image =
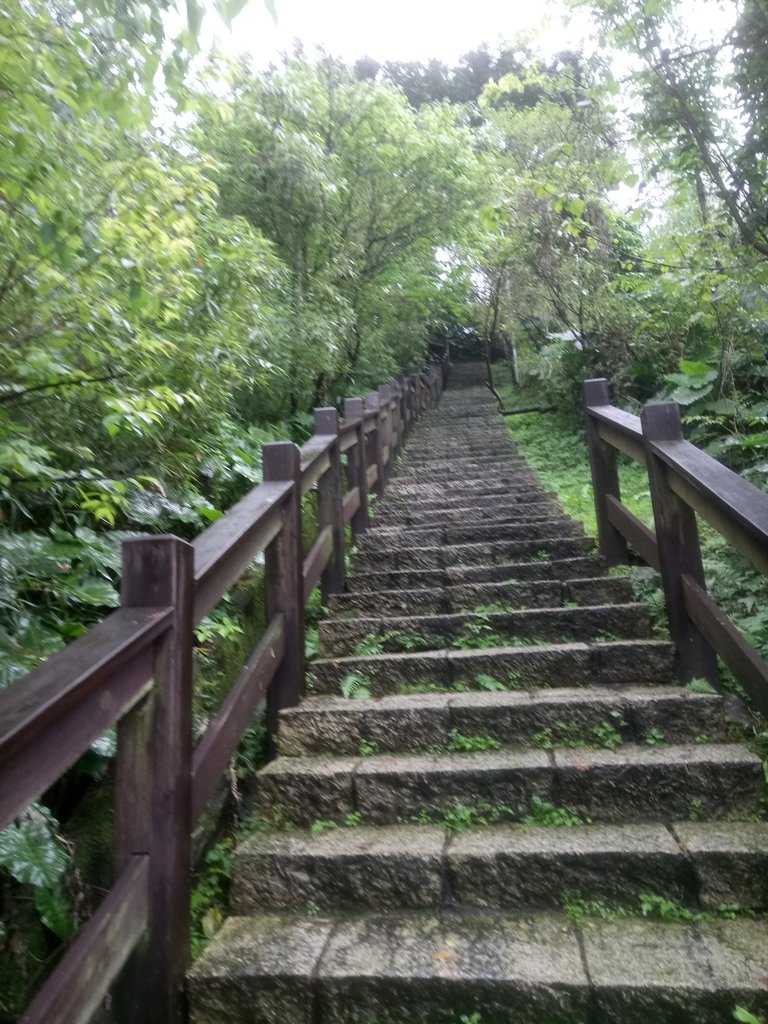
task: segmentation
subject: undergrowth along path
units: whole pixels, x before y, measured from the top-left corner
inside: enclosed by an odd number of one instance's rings
[[[311,667],[312,697],[281,715],[279,757],[258,774],[258,813],[263,826],[236,851],[231,918],[188,976],[192,1024],[460,1024],[576,1024],[728,1021],[736,1004],[767,1012],[765,907],[768,902],[768,828],[758,815],[765,791],[762,763],[739,739],[727,699],[698,687],[675,685],[673,650],[653,634],[646,608],[634,602],[626,579],[610,577],[578,523],[571,521],[519,455],[475,366],[456,367],[441,406],[418,426],[352,567],[347,593],[332,599],[330,614],[320,625],[320,655]]]

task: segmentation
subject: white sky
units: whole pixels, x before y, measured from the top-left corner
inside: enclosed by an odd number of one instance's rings
[[[277,22],[272,19],[261,0],[251,0],[244,11],[235,19],[231,35],[220,25],[209,24],[204,49],[215,28],[219,47],[227,53],[249,52],[258,66],[264,66],[284,52],[292,50],[294,40],[301,38],[309,57],[317,45],[348,61],[367,55],[379,60],[425,61],[433,57],[450,64],[464,53],[482,43],[513,42],[524,32],[535,49],[547,53],[570,48],[577,49],[586,30],[586,19],[581,15],[569,30],[564,27],[565,6],[558,0],[413,0],[276,0]]]

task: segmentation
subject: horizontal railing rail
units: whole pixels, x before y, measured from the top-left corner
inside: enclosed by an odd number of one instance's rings
[[[584,404],[600,550],[610,565],[627,563],[628,545],[660,572],[672,640],[675,645],[682,680],[702,677],[719,686],[718,655],[745,689],[756,708],[768,715],[768,664],[707,592],[696,517],[700,516],[763,575],[768,575],[768,495],[683,438],[679,406],[675,403],[648,404],[640,417],[611,406],[606,379],[593,379],[584,383]],[[616,453],[622,452],[647,467],[655,529],[651,530],[622,504]]]
[[[263,445],[263,481],[191,543],[169,536],[131,539],[124,544],[120,608],[0,695],[0,829],[9,825],[54,783],[113,725],[117,726],[114,809],[114,881],[102,904],[83,927],[22,1017],[23,1024],[85,1024],[111,989],[119,1023],[170,1024],[180,1018],[182,983],[187,964],[192,831],[216,791],[243,734],[260,708],[266,706],[268,734],[276,734],[279,711],[298,702],[304,691],[304,603],[318,584],[324,598],[345,588],[345,527],[355,539],[367,530],[369,489],[381,495],[412,423],[438,402],[448,370],[447,361],[420,372],[410,372],[364,398],[346,399],[341,420],[335,407],[315,410],[316,433],[300,449],[289,441]],[[194,747],[192,737],[192,659],[195,628],[261,554],[265,565],[267,626],[213,718]],[[318,535],[303,556],[302,499],[315,490]]]

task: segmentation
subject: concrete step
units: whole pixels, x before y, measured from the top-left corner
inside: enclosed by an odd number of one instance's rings
[[[466,494],[452,493],[449,489],[425,498],[409,494],[396,497],[388,493],[383,500],[375,502],[373,508],[374,516],[400,512],[416,514],[458,510],[469,507],[474,508],[514,508],[526,505],[552,501],[557,504],[557,497],[551,492],[537,488],[522,488],[512,489],[502,488],[483,494],[474,493]]]
[[[328,697],[307,698],[300,706],[280,712],[279,750],[282,756],[310,756],[326,754],[357,756],[361,750],[373,753],[398,753],[451,748],[457,737],[481,737],[504,746],[537,745],[542,749],[621,745],[626,742],[688,744],[727,741],[732,732],[723,696],[696,693],[677,687],[610,688],[598,687],[560,689],[503,692],[489,691],[388,696],[373,701]]]
[[[497,502],[491,504],[478,506],[469,504],[452,508],[436,509],[429,509],[421,511],[397,510],[375,511],[372,525],[374,529],[411,526],[424,529],[475,522],[481,525],[538,520],[562,516],[562,508],[553,500],[539,502],[510,504]]]
[[[443,484],[454,482],[462,484],[467,480],[490,481],[500,478],[510,480],[519,477],[526,479],[534,479],[534,472],[523,459],[504,455],[490,463],[468,462],[453,465],[437,462],[407,469],[400,466],[391,480],[391,486],[396,487],[401,484],[435,482]]]
[[[585,899],[640,912],[640,894],[650,894],[683,906],[709,911],[738,903],[742,910],[763,911],[768,907],[768,824],[763,822],[695,823],[695,838],[685,820],[668,827],[662,824],[547,826],[527,824],[484,825],[453,831],[435,826],[414,825],[330,827],[323,831],[298,830],[255,835],[237,847],[233,867],[232,912],[239,915],[287,911],[306,913],[429,910],[509,910],[525,912],[562,909],[571,894],[579,893]],[[746,896],[737,881],[745,876],[754,881]]]
[[[522,522],[518,520],[506,522],[452,524],[428,527],[388,525],[384,522],[376,522],[366,533],[359,543],[358,547],[363,556],[369,552],[383,551],[423,545],[427,547],[492,542],[506,540],[538,540],[544,537],[578,537],[584,535],[583,525],[562,515]]]
[[[359,615],[396,616],[402,615],[410,609],[419,609],[421,614],[450,614],[470,610],[477,606],[497,604],[506,609],[543,607],[552,608],[569,604],[587,605],[591,604],[628,603],[632,602],[632,589],[628,580],[623,578],[599,577],[591,579],[571,580],[541,580],[511,583],[479,583],[417,589],[393,589],[376,592],[349,593],[331,596],[328,609],[333,617],[352,618]]]
[[[232,918],[188,974],[187,989],[191,1024],[455,1024],[463,1018],[486,1024],[581,1024],[585,1021],[628,1024],[722,1024],[731,1020],[734,1007],[742,1004],[758,1015],[768,1010],[763,949],[768,941],[768,927],[764,921],[744,919],[689,924],[645,920],[591,921],[580,929],[561,914],[521,915],[474,911],[467,913],[360,914],[350,917],[276,915]]]
[[[674,680],[673,648],[668,642],[653,640],[622,640],[600,642],[546,643],[525,647],[498,647],[468,650],[444,650],[315,660],[308,665],[310,693],[340,696],[342,682],[352,675],[363,681],[374,697],[400,693],[418,686],[439,690],[449,690],[456,687],[478,689],[478,675],[491,676],[508,689],[526,689],[544,687],[605,685],[665,685]]]
[[[639,604],[590,606],[592,607],[524,609],[502,612],[422,615],[417,605],[406,616],[382,618],[326,619],[319,626],[320,656],[324,658],[342,657],[358,654],[441,649],[445,648],[474,649],[509,644],[530,644],[540,641],[557,642],[588,641],[594,637],[636,639],[651,637],[652,632],[647,607]]]
[[[435,569],[370,570],[363,572],[353,571],[347,575],[347,585],[350,592],[367,593],[399,588],[416,589],[495,583],[501,584],[543,580],[564,579],[570,576],[586,576],[595,577],[606,572],[605,562],[598,555],[565,557],[544,562],[540,560],[512,562],[483,565],[461,565]]]
[[[454,498],[458,496],[466,497],[502,494],[540,494],[544,490],[538,477],[533,471],[522,471],[515,473],[495,473],[486,477],[464,478],[449,480],[442,479],[428,480],[417,477],[411,480],[393,479],[387,491],[389,500],[395,501],[398,497],[407,498],[417,497],[419,501],[445,497]]]
[[[595,543],[592,538],[580,536],[543,535],[533,540],[502,540],[486,542],[437,545],[361,551],[356,560],[357,571],[389,569],[431,569],[457,565],[467,565],[474,566],[519,560],[536,560],[547,561],[589,554],[594,551]]]
[[[261,770],[255,804],[263,821],[308,827],[319,820],[344,821],[348,815],[360,815],[368,825],[447,822],[461,809],[490,805],[511,820],[521,821],[531,813],[537,799],[598,823],[626,823],[696,818],[724,820],[752,816],[765,790],[762,762],[742,745],[733,743],[659,746],[625,745],[616,749],[539,749],[526,747],[458,754],[389,754],[364,757],[279,757]]]
[[[398,460],[398,475],[412,471],[427,470],[441,471],[455,475],[460,475],[476,467],[493,468],[503,462],[505,467],[515,467],[530,468],[520,455],[512,442],[503,438],[496,438],[489,440],[484,450],[476,443],[470,447],[458,438],[453,454],[432,450],[419,454],[417,448],[405,453]]]

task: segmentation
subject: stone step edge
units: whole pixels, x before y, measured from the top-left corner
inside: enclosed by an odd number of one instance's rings
[[[465,650],[451,649],[423,653],[385,654],[359,657],[349,656],[316,660],[308,664],[308,689],[316,694],[325,693],[323,676],[332,678],[336,687],[346,674],[356,673],[368,680],[374,697],[384,695],[376,692],[385,677],[387,682],[413,684],[417,681],[472,684],[466,675],[501,673],[504,678],[515,676],[515,685],[508,685],[508,689],[531,689],[536,681],[545,680],[550,683],[552,671],[568,674],[569,683],[563,678],[560,685],[613,685],[624,683],[637,685],[640,680],[650,685],[668,682],[672,672],[674,649],[667,640],[624,640],[599,642],[546,643],[534,646],[483,648]],[[526,682],[523,676],[526,672],[531,681]],[[665,671],[663,679],[656,677]]]
[[[571,557],[596,553],[596,541],[585,534],[576,533],[563,536],[544,536],[532,538],[493,538],[475,542],[458,542],[441,545],[426,544],[419,547],[407,547],[400,545],[370,549],[362,547],[355,556],[356,570],[360,572],[361,566],[368,568],[392,561],[400,569],[403,563],[411,563],[414,568],[446,568],[461,564],[461,557],[472,559],[471,567],[497,564],[492,561],[487,563],[482,560],[488,558],[493,559],[495,555],[509,557],[515,554],[533,553],[529,561],[537,561],[536,555],[540,552],[547,557],[540,558],[542,562],[552,561],[551,555],[565,553]]]
[[[500,563],[492,563],[470,566],[455,565],[446,567],[424,569],[364,570],[355,571],[354,564],[347,578],[348,593],[372,593],[376,591],[356,589],[355,584],[359,582],[376,581],[377,577],[389,578],[395,576],[427,575],[431,576],[442,575],[445,581],[444,586],[463,585],[449,582],[461,577],[462,572],[471,574],[477,571],[488,570],[500,573],[510,572],[509,579],[485,582],[508,583],[526,583],[541,580],[564,580],[565,576],[552,574],[558,572],[566,572],[576,565],[583,570],[585,561],[589,563],[589,568],[595,571],[604,570],[601,579],[610,579],[601,557],[595,554],[555,558],[545,562],[535,560],[531,561]],[[522,577],[514,576],[515,572],[529,574]]]
[[[467,543],[484,543],[495,540],[538,539],[537,531],[552,530],[564,527],[563,536],[584,536],[584,525],[564,515],[523,520],[517,519],[505,521],[485,521],[462,525],[454,523],[421,526],[404,524],[389,526],[374,523],[361,539],[357,550],[362,554],[387,548],[393,542],[405,541],[410,538],[415,542],[421,540],[431,547]],[[475,541],[470,539],[473,535],[479,539]],[[462,539],[451,539],[455,535]]]
[[[739,715],[729,704],[734,699],[715,694],[696,693],[679,687],[627,688],[561,688],[540,690],[493,692],[438,693],[379,698],[371,701],[329,696],[309,698],[297,707],[281,710],[277,746],[282,757],[311,756],[321,753],[357,755],[365,744],[370,752],[411,752],[432,746],[449,745],[452,735],[487,737],[501,745],[519,745],[529,729],[533,735],[541,733],[541,746],[575,746],[607,723],[612,732],[606,739],[617,744],[626,742],[689,743],[729,739],[736,735]],[[677,719],[670,725],[670,715]]]
[[[231,907],[236,915],[268,910],[302,910],[323,896],[323,909],[332,910],[341,900],[346,908],[433,909],[499,907],[519,910],[558,909],[569,890],[589,899],[610,899],[610,905],[639,909],[638,895],[645,891],[696,910],[716,911],[723,905],[738,905],[744,910],[765,910],[768,900],[768,822],[693,823],[682,821],[665,824],[592,824],[550,826],[533,823],[492,824],[452,830],[436,825],[325,825],[323,832],[304,829],[258,833],[241,842],[234,853]],[[355,895],[364,877],[372,882],[363,899]],[[327,879],[323,879],[314,865],[326,865]],[[324,886],[330,886],[336,895],[323,893]]]
[[[379,638],[392,634],[410,638],[412,643],[422,639],[425,632],[436,639],[444,639],[447,646],[434,646],[425,639],[425,645],[413,649],[422,653],[463,648],[450,646],[450,640],[458,643],[463,632],[475,626],[486,628],[500,636],[505,632],[526,641],[536,640],[535,634],[550,631],[563,634],[574,633],[576,637],[566,638],[561,635],[560,640],[582,639],[578,634],[600,632],[601,627],[607,633],[614,633],[613,639],[653,639],[648,609],[644,604],[631,602],[580,606],[576,608],[552,607],[526,607],[497,612],[462,611],[449,613],[421,614],[415,609],[411,615],[389,616],[360,616],[353,618],[326,617],[319,624],[320,654],[325,661],[335,656],[328,648],[334,646],[345,647],[351,655],[355,646],[370,637]],[[625,633],[624,637],[615,636],[617,632]],[[398,637],[389,637],[394,643]]]
[[[566,810],[582,819],[608,823],[667,821],[689,817],[709,821],[752,817],[766,793],[761,759],[737,742],[648,746],[628,744],[613,750],[600,748],[544,750],[528,746],[467,753],[377,754],[368,757],[326,755],[275,759],[259,772],[255,806],[264,821],[309,826],[319,820],[343,821],[349,815],[361,815],[367,824],[450,821],[453,815],[466,816],[467,808],[492,807],[507,820],[522,821],[529,815],[536,799]]]
[[[590,591],[602,587],[623,591],[629,595],[630,583],[624,577],[594,576],[585,577],[519,580],[512,582],[492,582],[449,584],[442,587],[401,588],[389,588],[378,591],[351,591],[330,596],[328,604],[330,614],[321,621],[330,621],[342,615],[345,609],[354,610],[355,602],[363,598],[365,602],[373,601],[377,598],[394,601],[401,600],[409,602],[416,608],[420,602],[443,602],[447,610],[440,614],[454,614],[457,610],[452,608],[452,598],[465,593],[467,598],[476,595],[482,598],[484,590],[487,596],[495,596],[498,603],[502,603],[507,593],[514,600],[516,590],[526,592],[545,588],[562,602],[575,602],[581,607],[595,607],[590,601],[579,601],[580,596],[589,596]],[[519,610],[524,606],[510,606],[510,610]],[[525,606],[532,608],[545,607],[540,605]],[[627,599],[617,603],[633,603]],[[497,603],[492,601],[484,602],[479,603]],[[548,607],[561,607],[554,605]]]
[[[368,914],[340,919],[292,915],[231,918],[186,976],[192,1024],[244,1019],[245,1006],[251,1019],[308,1024],[321,1019],[347,1020],[350,1003],[355,1006],[355,1021],[374,1020],[387,1024],[429,1019],[436,1012],[444,1020],[475,1014],[522,1023],[620,1019],[625,1024],[694,1020],[699,1024],[724,1024],[738,1003],[761,1015],[768,1006],[763,955],[768,931],[764,922],[744,919],[693,924],[641,920],[589,921],[578,927],[562,914],[517,915],[475,912],[468,914]]]

